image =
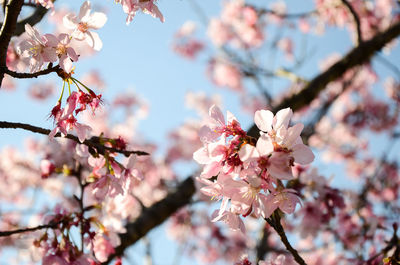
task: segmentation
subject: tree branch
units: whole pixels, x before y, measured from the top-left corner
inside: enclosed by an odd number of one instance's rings
[[[265,219],[272,228],[277,232],[280,237],[282,242],[285,246],[287,250],[291,253],[297,263],[301,265],[307,265],[302,257],[298,254],[297,250],[293,248],[288,240],[284,230],[280,222],[280,218],[278,210],[276,210],[272,215],[270,218]]]
[[[7,49],[12,36],[16,28],[17,20],[24,2],[23,0],[9,0],[5,7],[5,13],[4,22],[1,26],[0,35],[0,67],[2,68],[6,67]],[[0,88],[4,77],[4,72],[0,70]]]
[[[106,150],[107,151],[120,153],[128,157],[133,154],[140,156],[145,155],[149,155],[149,153],[142,151],[133,151],[123,150],[112,147],[105,146],[100,143],[100,138],[94,136],[89,139],[86,139],[82,144],[95,149],[100,154],[104,155]],[[51,132],[50,130],[28,124],[0,121],[0,128],[22,129],[36,133],[47,135]],[[77,137],[71,134],[67,134],[64,138],[67,138],[76,142],[81,143]],[[61,133],[57,133],[54,137],[61,137]]]
[[[353,83],[354,78],[355,79],[359,72],[357,70],[354,75],[353,75],[347,80],[343,82],[340,91],[339,91],[333,96],[329,99],[324,102],[318,110],[315,117],[305,126],[302,132],[301,136],[303,140],[304,144],[308,144],[308,141],[311,136],[315,133],[315,130],[317,125],[321,120],[328,112],[333,104],[339,97],[341,95],[349,88],[350,88]]]
[[[52,72],[56,72],[61,69],[59,65],[58,65],[51,67],[37,72],[31,73],[20,73],[9,70],[6,66],[1,67],[1,72],[2,72],[12,77],[22,79],[32,78],[36,78],[43,75],[46,75]]]
[[[262,234],[260,238],[256,247],[256,261],[258,265],[259,261],[263,260],[265,255],[269,252],[270,248],[270,247],[268,244],[268,238],[270,235],[269,228],[268,230],[267,226],[264,226],[262,230]]]
[[[357,35],[357,39],[358,45],[363,42],[361,30],[360,20],[358,15],[350,3],[346,0],[341,0],[342,2],[347,8],[352,15],[354,19],[356,26]]]
[[[385,31],[378,34],[370,40],[363,42],[358,46],[353,49],[339,61],[325,71],[318,75],[312,80],[298,93],[286,98],[274,106],[272,110],[274,113],[286,107],[291,107],[293,111],[295,111],[307,105],[318,96],[319,93],[331,82],[339,78],[347,71],[358,65],[361,65],[370,61],[375,52],[381,50],[384,46],[397,37],[400,33],[400,22],[397,22]],[[249,131],[249,135],[255,137],[259,135],[257,126],[254,124]]]
[[[47,228],[53,228],[57,227],[58,224],[62,222],[63,221],[58,221],[60,222],[50,222],[49,224],[36,226],[36,227],[27,228],[19,229],[8,231],[0,231],[0,237],[4,237],[9,236],[15,234],[23,233],[27,232],[31,232]]]
[[[281,18],[286,19],[290,19],[303,18],[317,13],[317,11],[315,10],[306,12],[298,13],[279,13],[274,10],[270,9],[263,8],[259,8],[249,5],[257,10],[258,15],[268,14],[272,14]]]
[[[36,5],[35,10],[30,16],[22,20],[17,22],[16,28],[14,32],[13,31],[13,36],[18,36],[25,32],[25,24],[29,24],[29,25],[33,26],[40,22],[49,10],[40,5]]]

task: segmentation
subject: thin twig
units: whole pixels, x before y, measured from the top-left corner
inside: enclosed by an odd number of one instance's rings
[[[280,218],[278,210],[276,210],[272,215],[270,218],[265,219],[272,228],[277,232],[280,237],[282,242],[285,246],[287,250],[291,253],[296,262],[301,265],[307,265],[302,257],[299,255],[297,250],[291,246],[290,242],[288,240],[284,230],[280,222]]]
[[[80,211],[79,215],[80,229],[81,249],[82,254],[84,250],[84,233],[85,235],[84,226],[84,216],[85,212],[84,201],[84,194],[86,185],[85,184],[82,180],[82,167],[80,163],[76,161],[76,174],[74,174],[78,182],[80,189],[80,193],[79,197],[78,197],[74,195],[75,199],[76,198],[79,205]]]
[[[0,237],[4,237],[9,236],[15,234],[23,233],[27,232],[31,232],[43,229],[49,228],[53,228],[58,227],[56,226],[62,222],[63,221],[58,221],[60,222],[50,222],[49,224],[36,226],[36,227],[25,228],[8,231],[0,231]]]
[[[146,236],[145,238],[144,236],[143,241],[145,245],[145,255],[144,260],[145,258],[144,263],[146,265],[151,265],[154,263],[152,262],[151,247],[150,241]]]
[[[256,247],[256,251],[257,265],[258,263],[258,262],[264,259],[264,257],[269,251],[268,239],[270,235],[270,232],[267,226],[264,225],[261,232],[261,236],[258,241],[258,243]]]
[[[92,137],[83,141],[82,143],[79,140],[79,138],[71,134],[68,134],[63,137],[74,141],[85,145],[94,148],[100,154],[104,155],[106,150],[107,151],[120,153],[128,157],[133,154],[140,156],[145,155],[149,155],[149,153],[142,151],[133,151],[123,150],[112,147],[105,146],[100,143],[100,137]],[[51,131],[50,130],[28,124],[11,122],[0,121],[0,128],[4,128],[21,129],[45,135],[49,135]],[[62,137],[61,133],[57,133],[54,137]]]
[[[377,60],[379,61],[388,68],[396,74],[399,81],[400,81],[400,69],[395,65],[387,59],[380,53],[378,53],[376,57]]]
[[[59,65],[58,65],[51,67],[37,72],[31,73],[20,73],[9,70],[6,66],[4,66],[1,68],[2,72],[6,74],[15,78],[23,79],[32,78],[36,78],[40,76],[50,74],[48,73],[56,72],[61,69]]]
[[[342,83],[340,91],[330,98],[331,99],[326,100],[318,110],[315,116],[312,121],[309,122],[305,127],[303,131],[301,136],[303,140],[304,143],[307,144],[309,139],[315,132],[316,127],[320,120],[327,114],[331,107],[338,98],[349,88],[350,88],[359,72],[360,71],[356,71],[349,80],[347,80]]]
[[[341,0],[342,2],[347,8],[352,15],[354,19],[356,25],[357,37],[358,45],[363,42],[361,28],[360,19],[358,15],[350,3],[346,0]]]
[[[286,19],[294,19],[307,17],[317,13],[317,11],[315,10],[305,12],[297,13],[278,13],[278,12],[271,9],[261,8],[259,8],[252,6],[255,10],[257,10],[258,15],[271,14],[272,14],[281,18]]]
[[[372,264],[371,262],[373,261],[381,255],[384,255],[388,253],[394,247],[396,247],[396,251],[398,252],[400,251],[399,247],[400,245],[400,241],[397,235],[397,225],[393,225],[393,235],[390,241],[386,241],[387,243],[386,247],[368,259],[365,264]],[[395,263],[389,263],[392,264],[397,264]],[[397,260],[398,262],[400,261],[398,260]],[[394,253],[393,255],[395,255]]]
[[[198,4],[196,0],[189,0],[189,4],[191,5],[193,10],[196,12],[204,26],[206,27],[208,26],[208,22],[209,20],[207,15],[204,11]]]

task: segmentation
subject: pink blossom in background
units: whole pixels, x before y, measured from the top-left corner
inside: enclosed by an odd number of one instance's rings
[[[154,17],[159,19],[162,22],[164,22],[164,17],[158,8],[156,4],[156,0],[141,1],[139,0],[116,0],[116,3],[120,3],[122,6],[123,10],[127,15],[126,23],[128,24],[132,21],[136,14],[139,10]]]
[[[214,60],[210,62],[209,71],[211,79],[217,86],[226,87],[234,91],[239,92],[243,92],[242,79],[242,74],[236,66],[222,60]]]

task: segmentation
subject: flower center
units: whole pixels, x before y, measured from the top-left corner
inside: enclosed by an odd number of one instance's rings
[[[56,50],[57,55],[61,55],[66,54],[67,50],[65,46],[61,44],[58,44]]]
[[[87,32],[88,28],[89,28],[87,23],[81,22],[78,24],[78,30],[84,33]]]
[[[36,45],[32,47],[31,46],[30,51],[31,53],[34,57],[40,54],[40,52],[41,54],[43,50],[43,46],[41,45]]]

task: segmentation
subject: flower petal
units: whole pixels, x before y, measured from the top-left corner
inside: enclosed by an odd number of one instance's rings
[[[286,108],[277,112],[273,124],[274,129],[276,130],[283,126],[285,128],[287,128],[289,124],[289,122],[293,114],[292,110],[290,108]]]
[[[273,118],[274,116],[272,112],[268,110],[258,110],[260,111],[256,111],[254,118],[255,123],[260,130],[266,132],[268,132],[272,130],[272,126]]]
[[[239,152],[239,154],[240,160],[244,162],[245,161],[249,160],[256,159],[260,156],[257,150],[254,146],[248,144],[244,144],[246,145],[242,146]]]
[[[107,17],[104,13],[98,12],[94,12],[91,16],[90,14],[90,18],[87,23],[88,27],[94,29],[98,29],[103,27],[107,21]]]
[[[309,147],[303,144],[297,144],[299,145],[295,145],[292,150],[292,154],[295,160],[295,162],[300,164],[305,165],[311,163],[314,159],[315,157],[313,153]]]
[[[100,51],[103,45],[101,40],[99,36],[96,32],[88,32],[90,31],[86,32],[86,41],[89,45],[91,47],[95,50],[98,51]]]

